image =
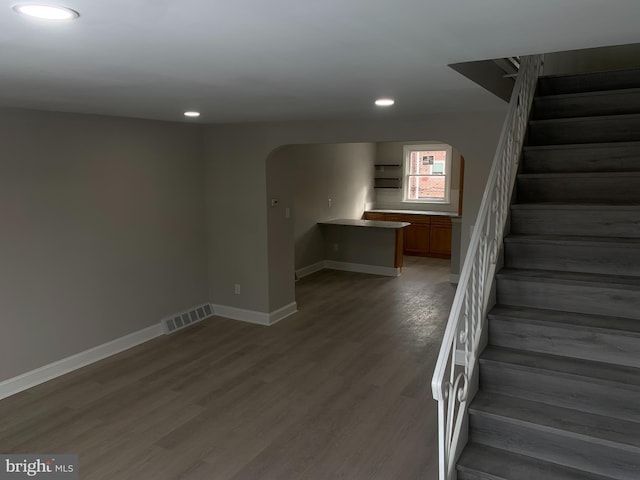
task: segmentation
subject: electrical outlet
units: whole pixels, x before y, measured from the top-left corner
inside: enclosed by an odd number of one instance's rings
[[[333,251],[335,252],[339,251],[339,245],[338,243],[334,243],[333,246]]]
[[[332,199],[330,198],[328,198],[328,207],[331,207],[332,205]]]
[[[234,284],[234,294],[239,295],[241,293],[241,289],[240,284]]]
[[[285,209],[285,218],[288,219],[290,218],[290,209],[291,208],[287,207]]]

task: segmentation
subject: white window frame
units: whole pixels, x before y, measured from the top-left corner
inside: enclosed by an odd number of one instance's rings
[[[403,146],[403,203],[436,204],[450,204],[451,179],[452,161],[452,146],[447,144],[412,144]],[[445,174],[445,199],[436,198],[414,199],[409,199],[409,177],[418,175],[410,175],[410,153],[414,151],[446,151],[444,164]]]

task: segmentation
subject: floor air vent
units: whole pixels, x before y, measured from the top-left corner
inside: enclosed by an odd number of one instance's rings
[[[213,315],[213,310],[210,304],[204,304],[194,308],[171,316],[163,320],[165,334],[173,333],[188,326],[198,322]]]

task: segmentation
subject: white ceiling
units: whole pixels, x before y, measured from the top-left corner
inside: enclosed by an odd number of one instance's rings
[[[18,1],[0,0],[0,106],[42,109],[182,121],[182,112],[190,108],[202,111],[201,123],[421,114],[498,108],[503,102],[447,67],[451,63],[536,53],[640,42],[640,0],[144,0],[62,0],[62,4],[81,12],[78,21],[63,24],[35,21],[16,15],[10,8]],[[378,96],[393,96],[397,102],[392,110],[378,111],[371,103]]]

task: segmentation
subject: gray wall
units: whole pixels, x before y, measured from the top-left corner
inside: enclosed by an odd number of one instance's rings
[[[264,203],[270,206],[267,208],[269,271],[268,270],[270,313],[291,303],[295,300],[294,273],[294,249],[293,245],[294,231],[294,221],[292,211],[294,200],[294,186],[296,179],[292,159],[287,155],[274,154],[267,160],[267,195]],[[271,199],[277,199],[279,203],[277,206],[271,206]],[[285,213],[286,208],[290,211],[288,219]]]
[[[348,143],[338,144],[292,145],[283,147],[272,153],[267,161],[267,189],[274,188],[278,178],[290,176],[289,187],[292,191],[292,217],[295,247],[295,270],[312,265],[324,259],[324,242],[317,222],[339,218],[361,218],[366,207],[371,207],[374,199],[373,182],[373,167],[375,155],[375,147],[373,143]],[[284,216],[284,206],[281,205],[280,217]],[[275,171],[278,164],[280,171]]]
[[[403,191],[396,189],[376,189],[376,208],[385,209],[422,210],[448,212],[457,213],[459,204],[460,178],[460,152],[456,149],[454,144],[452,147],[452,162],[450,204],[437,204],[403,203]],[[404,153],[403,146],[413,144],[440,144],[447,143],[432,139],[428,141],[394,142],[381,142],[376,144],[376,164],[398,164],[403,165],[404,159]],[[403,175],[402,168],[399,174]]]
[[[15,110],[0,110],[0,318],[3,328],[0,337],[0,381],[14,376],[158,323],[164,316],[207,301],[206,240],[201,129],[192,125],[104,117]]]
[[[470,227],[475,220],[506,111],[506,107],[497,111],[459,114],[445,114],[423,118],[392,118],[369,121],[308,122],[223,125],[211,125],[206,128],[207,206],[210,299],[214,303],[261,312],[271,312],[295,300],[292,294],[280,294],[289,289],[287,278],[284,283],[269,283],[269,265],[281,257],[273,252],[285,250],[276,238],[268,242],[268,222],[267,159],[273,150],[283,145],[322,143],[397,141],[410,141],[417,138],[432,138],[455,146],[465,158],[465,201],[461,245],[462,259],[468,246]],[[233,295],[233,282],[242,284],[242,295]]]
[[[317,222],[337,218],[361,218],[366,205],[371,205],[373,200],[373,167],[375,148],[373,143],[352,143],[348,144],[322,144],[285,146],[274,151],[267,160],[267,197],[265,201],[268,206],[269,286],[269,298],[270,312],[292,303],[294,296],[294,270],[302,268],[324,260],[324,239]],[[275,208],[271,206],[271,199],[277,199],[280,203]],[[286,218],[286,208],[290,208],[290,219]]]

